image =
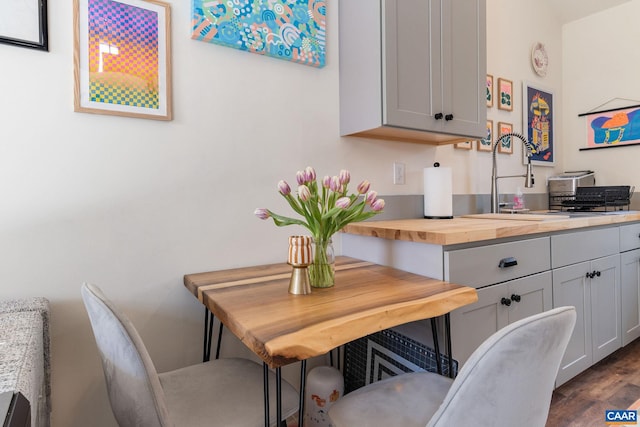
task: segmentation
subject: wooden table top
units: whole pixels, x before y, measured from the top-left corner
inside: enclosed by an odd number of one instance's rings
[[[477,301],[477,294],[474,288],[454,284],[347,257],[336,257],[336,285],[325,289],[312,288],[311,295],[291,295],[288,290],[292,267],[285,263],[184,275],[184,285],[246,345],[272,368],[324,354],[339,346],[372,333],[405,323],[443,315],[457,308]]]

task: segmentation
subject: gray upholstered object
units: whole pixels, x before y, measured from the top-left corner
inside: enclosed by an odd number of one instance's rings
[[[21,392],[30,403],[32,426],[45,427],[50,426],[50,369],[49,302],[46,298],[36,297],[24,299],[0,301],[0,391]]]
[[[453,381],[433,373],[421,372],[404,374],[371,384],[348,394],[333,405],[329,412],[335,427],[373,427],[377,426],[428,427],[501,427],[512,426],[545,427],[556,375],[576,320],[574,307],[562,307],[520,320],[498,331],[483,343],[471,356]]]
[[[264,426],[263,381],[263,366],[245,359],[234,358],[217,360],[158,374],[139,335],[129,320],[106,298],[98,287],[86,284],[80,289],[92,326],[101,358],[112,409],[120,427],[137,427],[174,426],[178,427],[255,426]],[[283,381],[282,387],[283,417],[288,417],[296,412],[298,405],[298,394],[291,385]],[[275,395],[270,398],[271,425],[275,425]],[[275,376],[270,372],[270,390],[275,390]]]

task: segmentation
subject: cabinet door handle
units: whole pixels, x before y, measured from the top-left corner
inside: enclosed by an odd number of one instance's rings
[[[515,266],[518,264],[517,259],[514,257],[508,257],[500,260],[499,264],[499,268],[506,268],[510,267]]]
[[[445,116],[445,120],[448,121],[454,120],[452,119],[454,118],[453,114],[448,114]]]
[[[586,277],[592,279],[597,276],[598,277],[602,276],[600,271],[595,271],[594,269],[594,271],[586,273]]]
[[[521,296],[516,294],[512,294],[511,296],[511,300],[515,302],[519,302],[518,303],[521,301]]]
[[[506,306],[510,306],[511,304],[511,300],[507,298],[503,297],[501,300],[501,304]]]
[[[439,120],[443,118],[443,114],[441,113],[436,113],[434,116],[435,120]]]

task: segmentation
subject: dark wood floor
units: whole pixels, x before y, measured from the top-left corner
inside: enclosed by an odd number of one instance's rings
[[[553,394],[547,427],[604,427],[604,414],[606,409],[625,409],[640,398],[640,339],[638,339],[612,354],[576,377],[556,389]]]

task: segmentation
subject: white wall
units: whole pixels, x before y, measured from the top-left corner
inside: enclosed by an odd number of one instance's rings
[[[640,28],[637,24],[640,13],[640,1],[636,0],[566,25],[563,30],[563,65],[565,72],[563,83],[564,90],[563,107],[565,122],[563,131],[565,166],[568,170],[579,170],[590,169],[595,171],[598,185],[633,185],[640,189],[639,146],[578,151],[586,146],[587,129],[586,117],[578,117],[578,114],[606,109],[640,104],[640,83],[638,79],[638,69],[640,65],[640,51],[638,47]]]
[[[50,53],[0,45],[0,255],[0,299],[45,296],[52,303],[53,427],[114,426],[89,323],[80,299],[79,288],[83,281],[97,283],[130,316],[146,343],[160,372],[200,360],[203,307],[182,287],[183,274],[283,260],[287,236],[297,231],[257,220],[252,213],[257,206],[287,213],[286,205],[276,192],[276,183],[281,177],[294,182],[295,171],[312,164],[320,174],[335,174],[342,168],[351,169],[353,180],[369,179],[381,194],[422,194],[422,169],[436,161],[453,165],[455,194],[489,193],[490,155],[439,147],[338,137],[338,26],[337,1],[328,1],[327,66],[321,70],[190,40],[190,2],[172,0],[174,121],[162,122],[73,112],[72,2],[49,2]],[[521,130],[519,89],[522,79],[534,80],[529,63],[530,45],[539,40],[548,46],[551,64],[545,84],[560,93],[560,34],[546,8],[521,0],[488,0],[489,73],[514,80],[517,99],[513,113],[498,112],[495,106],[488,114],[495,121],[513,121],[516,130]],[[500,172],[506,174],[524,171],[518,149],[513,156],[500,155]],[[407,185],[392,185],[392,163],[397,160],[407,164]],[[243,347],[230,340],[224,347],[226,354],[243,352]],[[514,191],[520,180],[504,182],[503,191]],[[528,16],[537,32],[518,23]],[[552,168],[539,168],[538,179],[553,172]]]

